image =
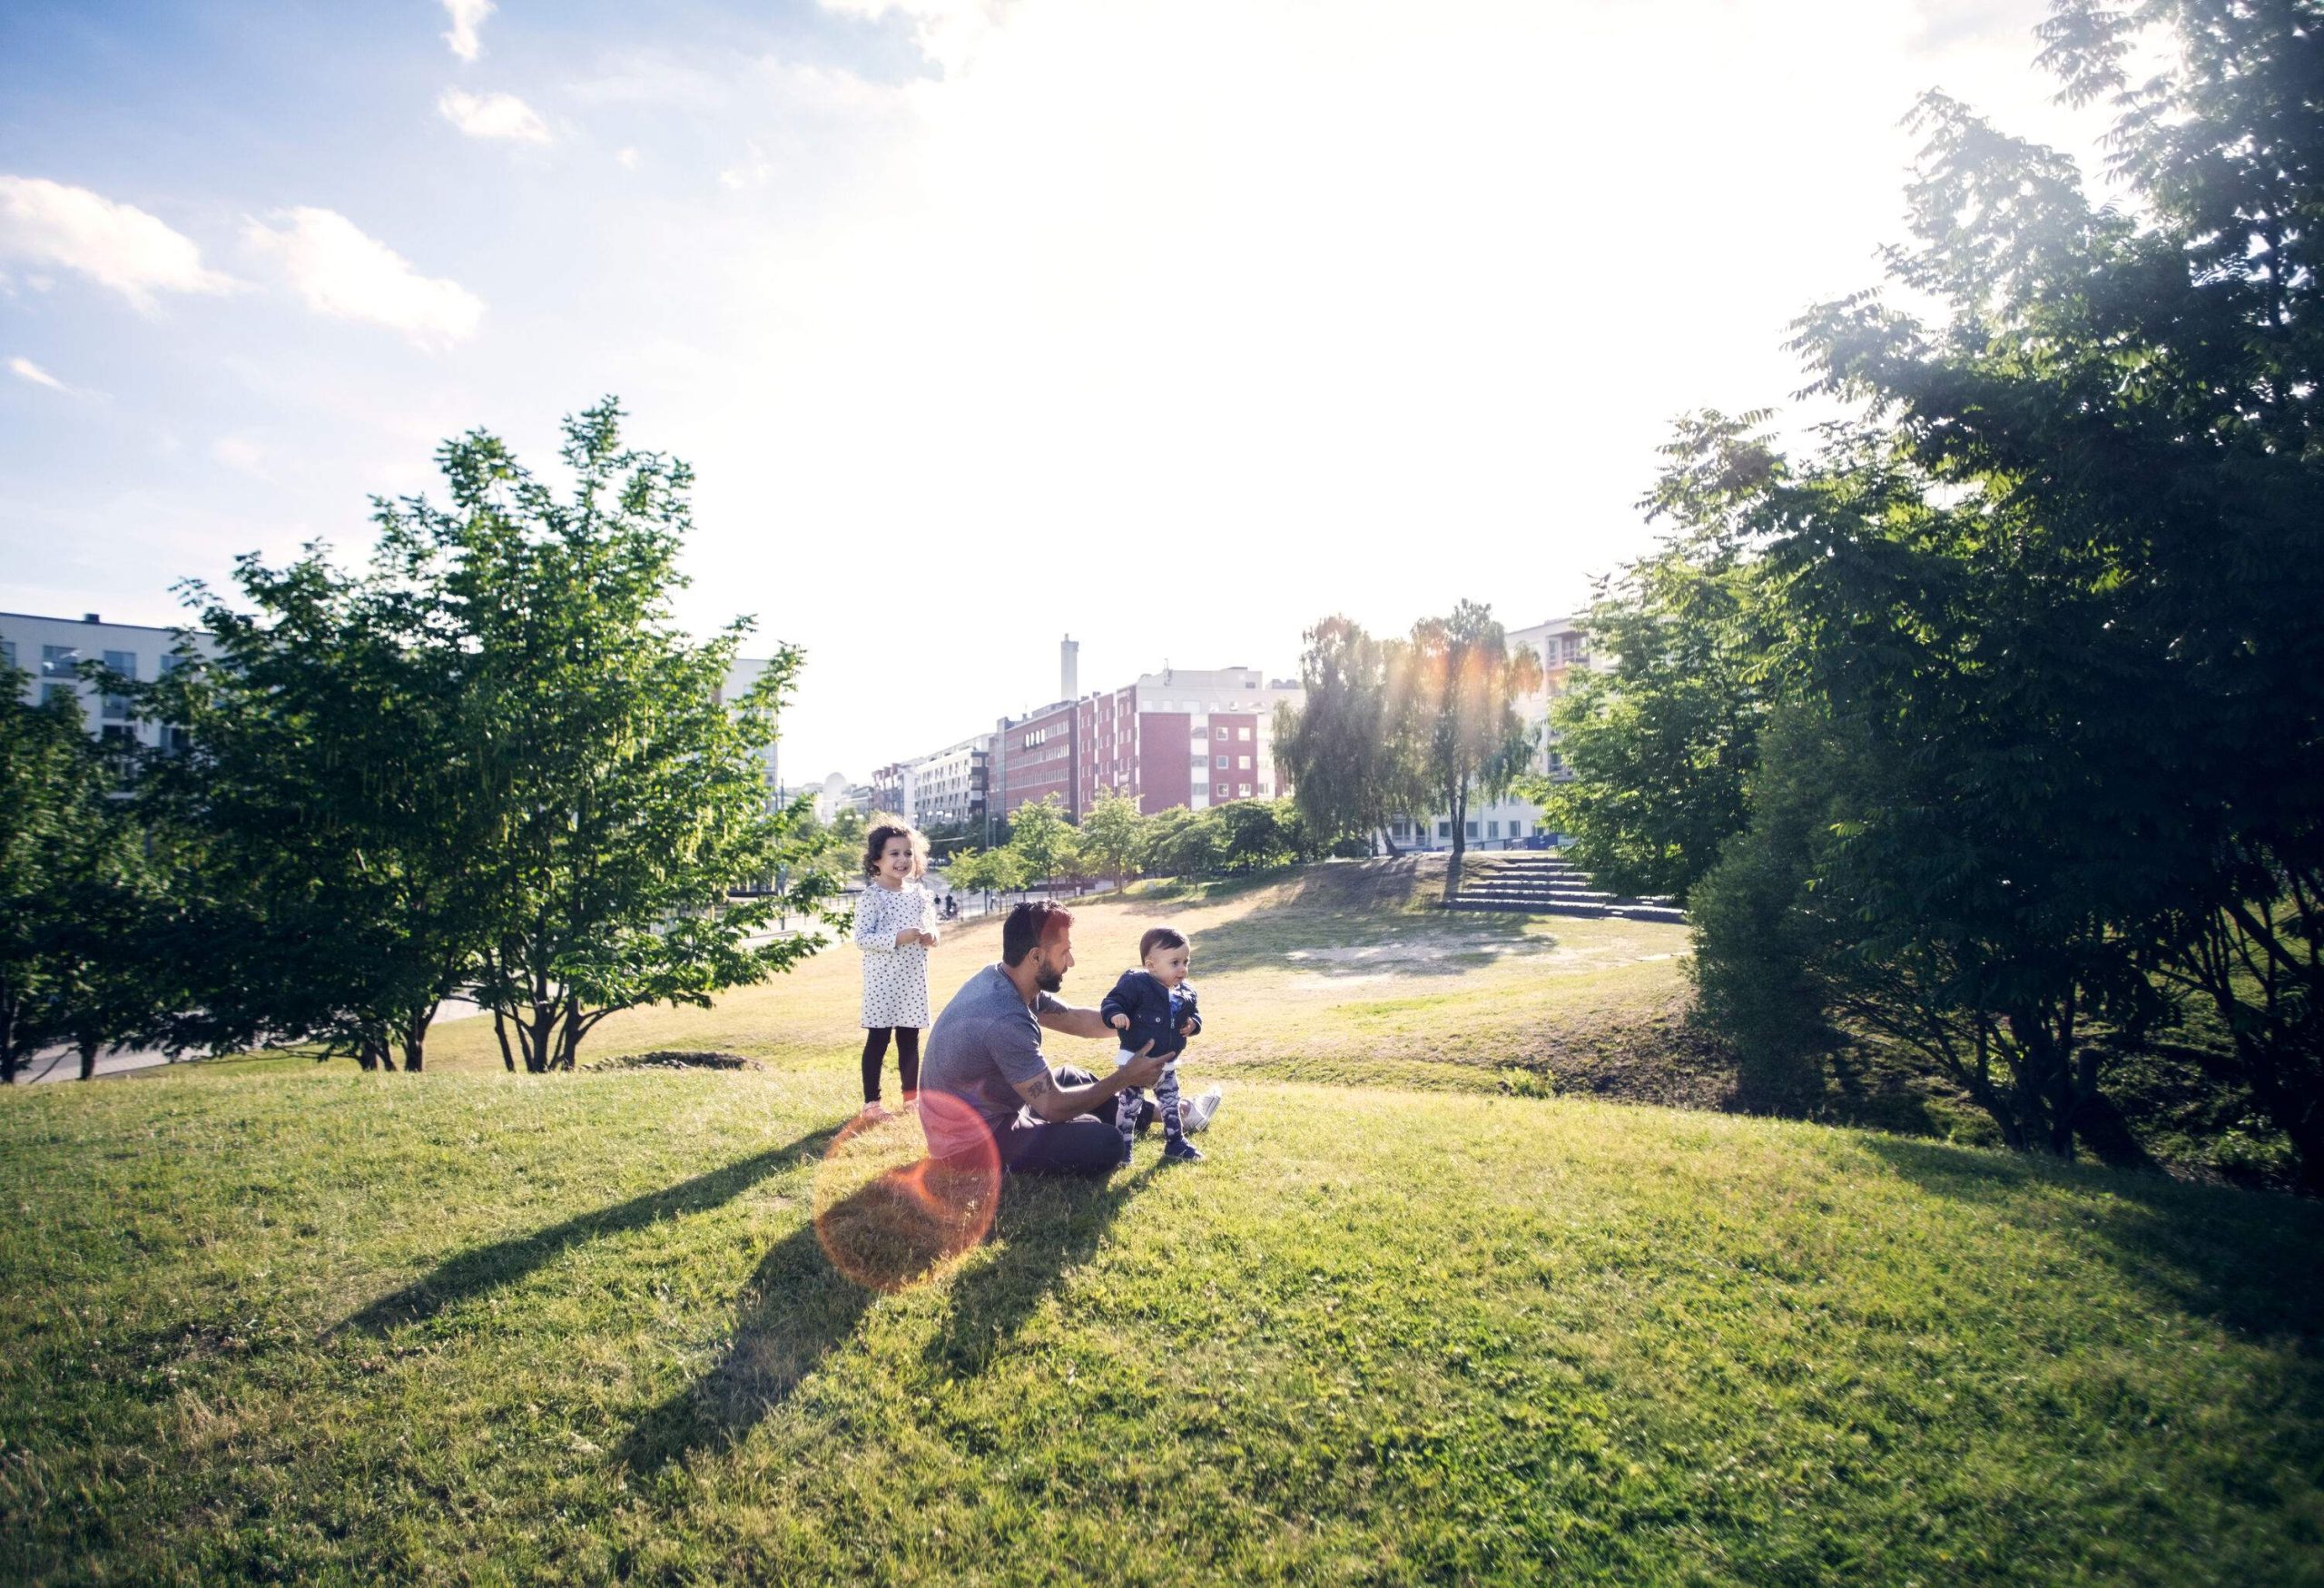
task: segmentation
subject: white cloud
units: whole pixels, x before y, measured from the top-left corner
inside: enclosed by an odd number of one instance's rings
[[[911,18],[916,44],[925,57],[942,67],[949,76],[970,64],[986,38],[1003,25],[1008,8],[1007,0],[819,0],[824,10],[876,20],[893,11]]]
[[[497,9],[494,0],[443,0],[452,25],[450,30],[442,35],[453,53],[463,61],[474,62],[480,53],[479,26]]]
[[[549,129],[541,116],[518,97],[504,93],[478,95],[458,88],[447,88],[438,98],[438,111],[459,130],[469,136],[544,143],[550,142]]]
[[[747,187],[763,185],[770,180],[773,172],[773,165],[759,144],[753,141],[748,144],[747,158],[734,165],[722,170],[718,177],[719,183],[731,191],[738,191]]]
[[[70,391],[70,388],[27,358],[14,356],[7,360],[9,370],[25,380],[60,391]]]
[[[236,284],[230,278],[202,267],[197,244],[147,212],[108,200],[89,190],[37,178],[0,176],[0,255],[76,271],[123,294],[143,313],[157,311],[156,291],[221,293]]]
[[[624,169],[634,171],[639,168],[642,163],[642,157],[639,151],[634,147],[625,147],[615,152],[614,158]]]
[[[266,456],[263,448],[246,436],[228,435],[214,439],[210,449],[213,460],[232,470],[263,480],[271,480],[265,465]]]
[[[450,280],[422,277],[406,260],[333,211],[301,206],[283,213],[279,228],[253,220],[245,228],[244,237],[255,250],[276,263],[310,309],[332,317],[373,322],[398,330],[422,346],[439,346],[466,340],[474,334],[486,307],[479,298]]]

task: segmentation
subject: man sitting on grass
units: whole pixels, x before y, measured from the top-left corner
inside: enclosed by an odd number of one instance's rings
[[[1165,1067],[1149,1042],[1132,1059],[1101,1079],[1076,1067],[1047,1065],[1041,1049],[1043,1029],[1095,1041],[1119,1036],[1097,1010],[1074,1008],[1053,997],[1073,963],[1070,912],[1051,902],[1018,904],[1003,922],[1001,962],[977,972],[943,1009],[930,1033],[921,1075],[921,1117],[931,1156],[945,1160],[980,1158],[988,1139],[998,1145],[1001,1168],[1007,1172],[1105,1175],[1121,1160],[1113,1100],[1126,1089],[1153,1087]]]

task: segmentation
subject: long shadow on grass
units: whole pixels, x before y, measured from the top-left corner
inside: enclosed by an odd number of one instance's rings
[[[723,1205],[767,1177],[821,1155],[838,1128],[830,1126],[673,1186],[588,1213],[550,1227],[461,1253],[419,1279],[369,1304],[337,1327],[376,1332],[430,1317],[462,1300],[518,1281],[572,1247]]]
[[[2031,1236],[2060,1233],[2057,1202],[2033,1195],[2043,1186],[2069,1189],[2093,1250],[2157,1301],[2254,1339],[2292,1339],[2299,1364],[2285,1386],[2308,1417],[2324,1416],[2324,1205],[2282,1195],[2186,1184],[2155,1174],[2085,1169],[1892,1138],[1870,1137],[1864,1144],[1905,1178],[1933,1193],[1972,1204]]]
[[[633,1471],[654,1471],[699,1451],[729,1448],[786,1403],[822,1363],[852,1336],[876,1293],[835,1268],[811,1222],[777,1243],[761,1262],[742,1292],[735,1332],[720,1360],[707,1373],[645,1413],[624,1440],[615,1459]],[[1010,1343],[1066,1273],[1089,1258],[1106,1230],[1154,1169],[1100,1181],[1012,1179],[1004,1191],[989,1240],[988,1260],[965,1267],[953,1281],[946,1323],[926,1349],[929,1364],[961,1376],[979,1373]],[[896,1228],[877,1204],[891,1194],[885,1179],[862,1188],[818,1215],[825,1228],[854,1224]],[[916,1278],[945,1256],[933,1245],[923,1254],[888,1255],[880,1261],[883,1282],[895,1288]]]

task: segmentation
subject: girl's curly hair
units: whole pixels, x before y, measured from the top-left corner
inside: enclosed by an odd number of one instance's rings
[[[907,824],[882,823],[871,828],[867,833],[863,864],[864,874],[868,879],[877,874],[881,855],[887,843],[892,839],[904,838],[910,841],[913,862],[911,876],[917,878],[925,875],[929,852],[928,839],[920,831]]]

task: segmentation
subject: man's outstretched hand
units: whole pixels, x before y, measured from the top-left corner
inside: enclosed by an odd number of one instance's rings
[[[1167,1062],[1167,1058],[1153,1055],[1154,1041],[1148,1041],[1131,1060],[1118,1069],[1116,1073],[1123,1090],[1148,1087],[1157,1082]]]

